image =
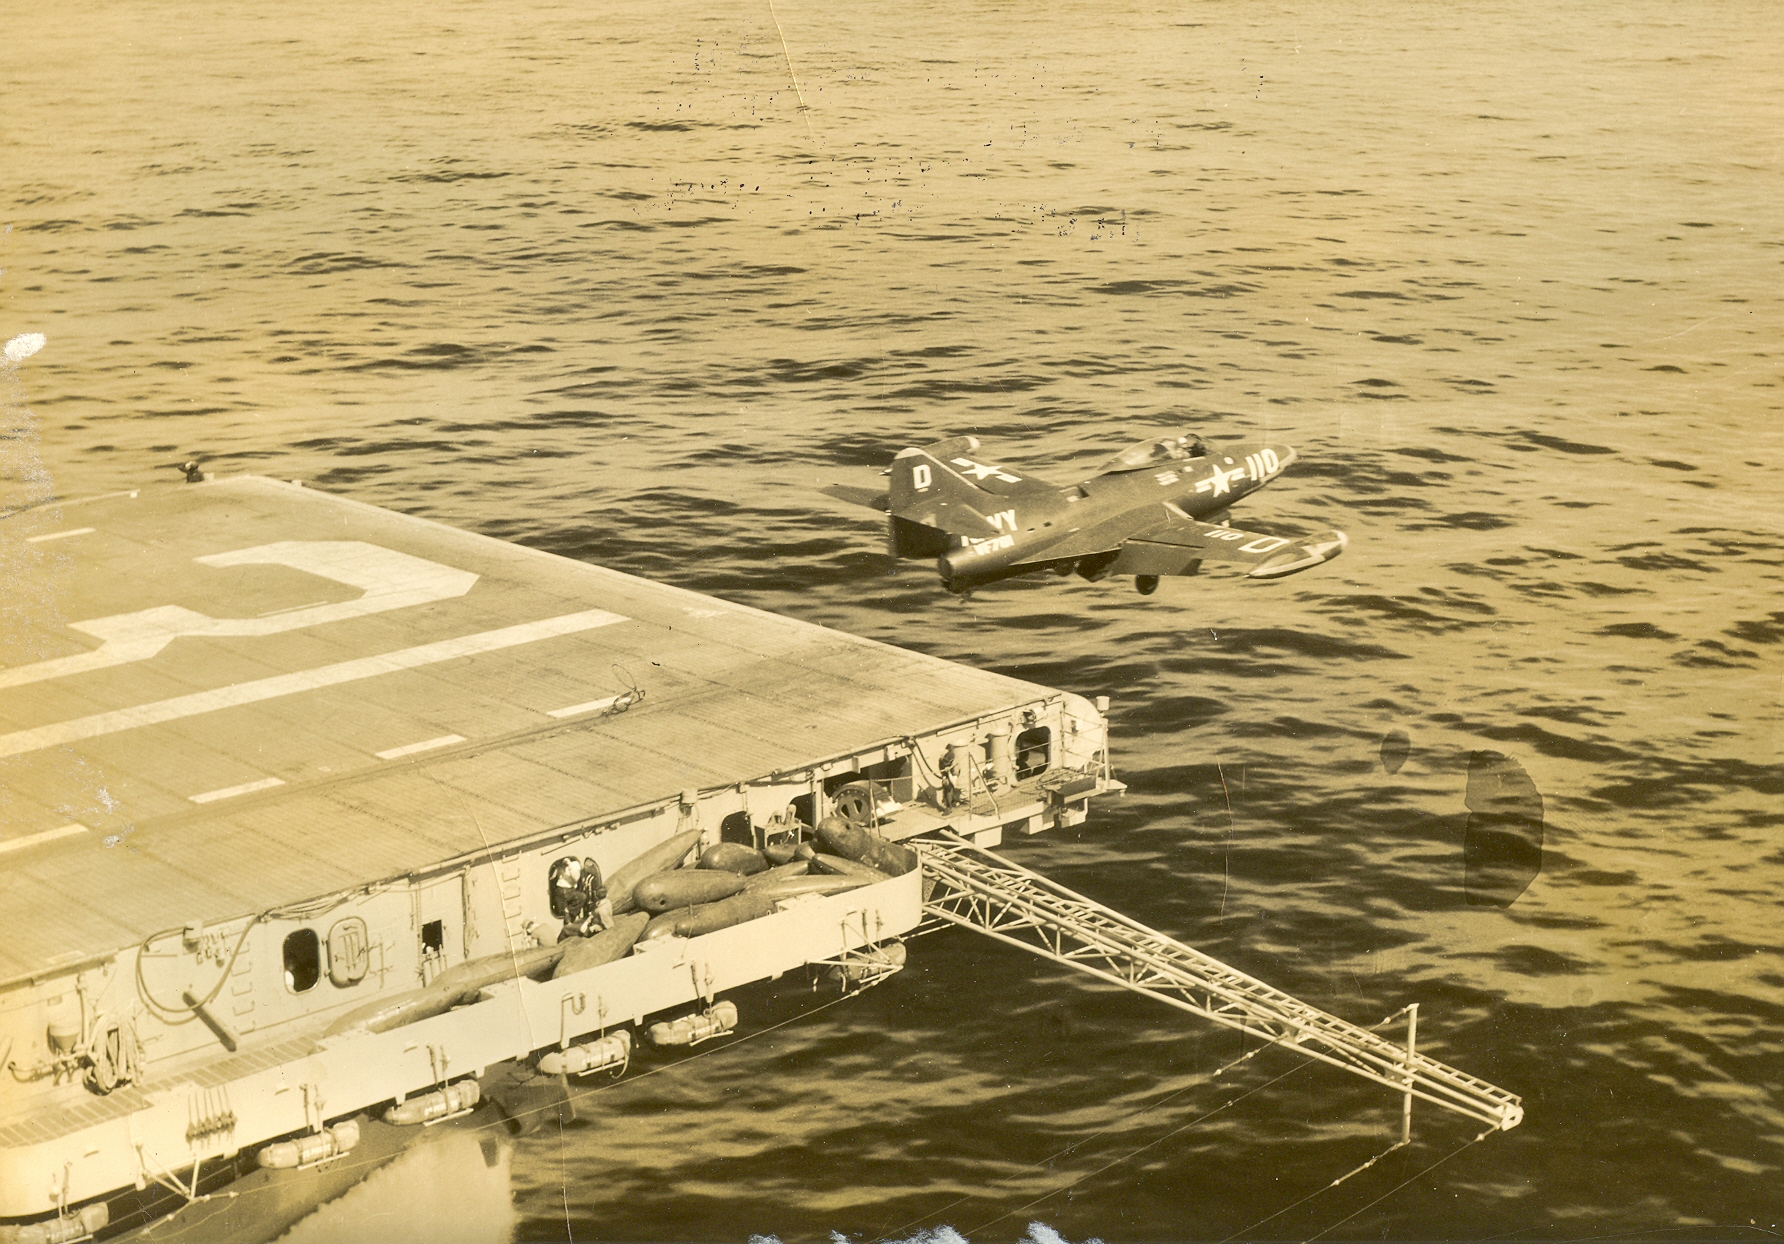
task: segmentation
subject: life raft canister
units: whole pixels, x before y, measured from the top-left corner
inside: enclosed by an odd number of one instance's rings
[[[409,1098],[403,1103],[385,1111],[382,1117],[385,1122],[394,1125],[408,1125],[427,1124],[469,1112],[481,1101],[480,1087],[475,1080],[464,1080],[435,1091]]]
[[[623,1071],[629,1060],[631,1049],[631,1034],[623,1029],[594,1041],[573,1045],[560,1051],[551,1051],[540,1057],[537,1070],[546,1075],[587,1075],[599,1071],[617,1067]]]
[[[257,1160],[260,1167],[268,1169],[288,1169],[307,1166],[347,1153],[360,1142],[360,1128],[355,1120],[346,1120],[320,1132],[266,1146],[258,1153]]]
[[[649,1039],[657,1046],[692,1045],[704,1040],[730,1032],[738,1022],[738,1009],[730,1001],[719,1001],[708,1011],[682,1017],[673,1021],[654,1023],[648,1030]]]
[[[70,1244],[74,1241],[86,1240],[109,1224],[109,1210],[105,1203],[99,1202],[86,1206],[72,1214],[60,1216],[42,1222],[8,1226],[0,1225],[0,1244]]]

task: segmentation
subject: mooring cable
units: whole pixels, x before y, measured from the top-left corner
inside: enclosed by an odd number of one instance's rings
[[[1110,1162],[996,1217],[969,1229],[968,1235],[984,1230],[1015,1215],[1021,1214],[1042,1202],[1087,1180],[1103,1173],[1228,1109],[1249,1097],[1306,1068],[1309,1063],[1301,1063],[1229,1100],[1218,1107],[1169,1131]]]
[[[1409,1139],[1395,1143],[1344,1174],[1317,1188],[1313,1191],[1267,1216],[1237,1231],[1221,1240],[1218,1244],[1228,1244],[1297,1207],[1317,1197],[1377,1164],[1381,1159],[1411,1143]],[[1369,1026],[1369,1030],[1379,1029],[1407,1012],[1409,1006],[1400,1009]]]
[[[1490,1127],[1379,1196],[1346,1216],[1303,1240],[1301,1244],[1310,1244],[1366,1211],[1458,1154],[1500,1129]]]
[[[1207,1113],[1106,1164],[972,1229],[978,1231],[1021,1213],[1044,1200],[1115,1167],[1144,1151],[1221,1112],[1247,1097],[1311,1065],[1311,1061],[1303,1062]],[[1087,1137],[1082,1138],[1056,1153],[1033,1164],[1037,1166],[1049,1164],[1133,1118],[1164,1105],[1205,1081],[1198,1080],[1126,1115]],[[1237,1234],[1243,1234],[1373,1166],[1381,1159],[1409,1142],[1397,1143],[1305,1197]],[[969,1195],[961,1197],[937,1210],[929,1212],[878,1238],[875,1244],[880,1244],[973,1198]],[[1214,1071],[1205,1079],[1210,1080],[1286,1040],[1286,1034],[1262,1045]],[[1404,1007],[1369,1026],[1370,1030],[1381,1028],[1406,1012]],[[1237,1236],[1230,1236],[1220,1244],[1227,1244]]]
[[[1346,1173],[1269,1215],[1225,1237],[1218,1244],[1227,1244],[1248,1234],[1268,1222],[1309,1201],[1376,1164],[1381,1158],[1411,1143],[1402,1139]]]
[[[1149,1112],[1160,1108],[1193,1089],[1217,1078],[1226,1072],[1240,1065],[1268,1049],[1273,1048],[1283,1037],[1265,1043],[1222,1066],[1204,1076],[1199,1075],[1190,1083],[1161,1097],[1157,1100],[1124,1115],[1095,1132],[1075,1140],[1064,1148],[1031,1164],[1030,1169],[1052,1164],[1061,1158],[1069,1155],[1082,1146],[1112,1131],[1119,1126]],[[934,1210],[929,1211],[895,1229],[891,1233],[877,1237],[876,1244],[898,1237],[911,1228],[940,1215],[974,1198],[971,1193]],[[1308,1065],[1303,1063],[1277,1077],[1278,1080]],[[1273,1080],[1257,1087],[1261,1089],[1277,1081]],[[1055,1189],[1045,1195],[1050,1196],[1063,1189]],[[1080,1178],[1088,1178],[1092,1175],[1101,1172],[1091,1172]],[[1009,1213],[1017,1213],[1024,1206]],[[1243,1099],[1237,1097],[1234,1102]],[[1243,1096],[1250,1096],[1249,1092]],[[1069,1184],[1061,1187],[1073,1186]]]

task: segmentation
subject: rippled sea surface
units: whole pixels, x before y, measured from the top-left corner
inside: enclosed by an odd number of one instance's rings
[[[43,331],[48,347],[8,375],[7,503],[137,486],[196,453],[215,471],[266,473],[1113,701],[1114,760],[1133,790],[1082,828],[1011,845],[1012,856],[1354,1021],[1421,1003],[1420,1047],[1524,1095],[1527,1123],[1456,1152],[1478,1129],[1421,1107],[1413,1146],[1295,1206],[1397,1138],[1394,1095],[1272,1050],[1213,1082],[1198,1077],[1243,1052],[1235,1036],[962,933],[917,940],[909,971],[869,994],[597,1098],[592,1122],[522,1140],[513,1167],[521,1239],[900,1238],[946,1224],[976,1240],[1016,1239],[1037,1219],[1072,1239],[1308,1238],[1757,1237],[1784,1220],[1784,932],[1780,738],[1784,465],[1784,41],[1770,3],[886,4],[138,3],[15,9],[5,21],[0,336]],[[1068,483],[1132,438],[1175,425],[1298,445],[1302,462],[1234,517],[1265,529],[1350,532],[1344,558],[1275,585],[1210,574],[1139,598],[1125,581],[1020,583],[950,599],[920,563],[889,576],[876,517],[813,493],[821,482],[868,484],[897,448],[972,431],[1003,459]],[[1468,760],[1484,748],[1515,758],[1545,798],[1543,871],[1510,908],[1467,904],[1462,852]],[[790,979],[744,995],[745,1029],[797,1016],[827,1000]],[[1411,746],[1390,775],[1380,740],[1400,729]]]

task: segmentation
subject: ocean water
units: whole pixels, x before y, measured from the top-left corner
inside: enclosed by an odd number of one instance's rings
[[[0,337],[41,331],[48,345],[6,373],[5,505],[134,487],[197,455],[216,472],[258,471],[1112,701],[1114,764],[1133,789],[1080,828],[1011,845],[1014,858],[1358,1023],[1420,1003],[1420,1048],[1524,1095],[1526,1124],[1497,1136],[1421,1107],[1413,1145],[1328,1188],[1399,1135],[1394,1095],[1275,1050],[1210,1079],[1243,1051],[1237,1037],[960,932],[917,939],[904,974],[841,1005],[792,978],[744,993],[745,1040],[593,1094],[580,1122],[520,1139],[511,1164],[517,1240],[946,1239],[1383,1239],[1762,1238],[1784,1223],[1784,770],[1780,770],[1784,421],[1784,40],[1767,3],[910,4],[194,3],[144,0],[9,12],[0,46]],[[897,448],[971,431],[1000,459],[1069,483],[1129,440],[1173,426],[1298,445],[1303,460],[1234,518],[1264,530],[1349,532],[1341,560],[1274,585],[1210,573],[1139,598],[1126,582],[1033,581],[951,599],[920,563],[889,575],[876,516],[817,495],[820,483],[870,484]],[[1464,859],[1469,761],[1483,750],[1515,760],[1544,801],[1542,869],[1511,905],[1471,904]],[[1391,773],[1381,744],[1398,730],[1407,756]]]

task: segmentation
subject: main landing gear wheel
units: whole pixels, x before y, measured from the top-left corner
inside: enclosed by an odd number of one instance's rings
[[[873,825],[875,818],[875,800],[871,784],[867,782],[854,782],[839,788],[830,798],[830,810],[856,828],[867,829]]]
[[[1142,596],[1149,596],[1155,592],[1159,585],[1159,576],[1153,575],[1135,575],[1135,587]]]

